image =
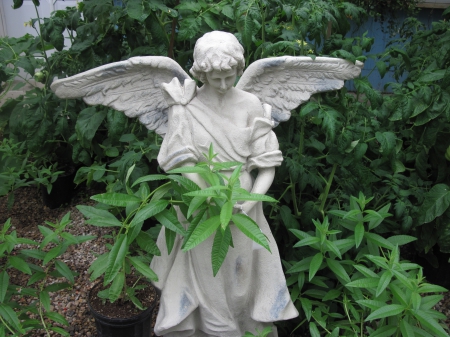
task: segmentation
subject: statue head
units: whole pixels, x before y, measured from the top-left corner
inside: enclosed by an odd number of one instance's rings
[[[239,42],[233,34],[220,31],[215,31],[204,34],[196,43],[194,50],[194,63],[190,71],[191,74],[205,84],[207,82],[205,74],[214,70],[221,71],[227,71],[236,68],[237,72],[237,76],[241,76],[245,67],[244,50]]]

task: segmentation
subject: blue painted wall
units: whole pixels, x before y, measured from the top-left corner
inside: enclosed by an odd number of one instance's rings
[[[368,18],[370,19],[362,26],[350,32],[348,36],[354,37],[358,36],[362,37],[365,32],[368,32],[367,37],[373,37],[375,40],[370,53],[366,55],[383,53],[388,43],[399,37],[394,32],[390,31],[387,22],[383,22],[376,21],[372,18]],[[375,66],[376,60],[368,59],[365,63],[364,69],[362,71],[362,75],[365,76],[369,75],[369,81],[375,89],[386,92],[392,92],[388,87],[385,91],[384,86],[390,82],[395,82],[392,70],[386,73],[382,80],[377,70],[371,72]],[[442,18],[443,9],[422,9],[419,14],[418,19],[429,28],[432,22],[441,20]],[[406,17],[406,15],[400,13],[395,20],[400,24]],[[355,90],[351,81],[346,85],[349,90]]]

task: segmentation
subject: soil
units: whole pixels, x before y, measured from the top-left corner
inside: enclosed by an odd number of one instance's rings
[[[6,197],[0,198],[0,229],[6,220],[10,217],[12,226],[11,230],[16,230],[18,237],[25,237],[41,243],[43,237],[38,227],[44,225],[46,221],[56,223],[68,212],[70,212],[71,224],[66,227],[67,231],[74,236],[83,235],[95,235],[96,238],[78,245],[69,247],[66,253],[61,256],[61,260],[67,264],[70,269],[78,273],[72,288],[50,293],[51,310],[64,316],[69,323],[68,327],[62,326],[71,336],[88,337],[97,336],[95,322],[89,310],[87,300],[89,292],[96,283],[89,280],[89,275],[87,271],[91,263],[97,256],[106,252],[105,245],[111,242],[105,235],[111,234],[109,228],[101,228],[85,224],[82,214],[76,209],[76,205],[91,205],[95,204],[88,197],[105,191],[82,188],[78,190],[71,202],[53,210],[44,205],[42,194],[36,186],[19,188],[15,193],[15,201],[12,208],[8,210]],[[25,288],[30,277],[11,267],[8,271],[11,283]],[[149,293],[144,292],[141,300],[147,305],[146,299],[154,299],[155,295],[154,288],[149,287]],[[34,299],[25,295],[17,298],[18,304],[27,305],[31,303]],[[35,331],[32,337],[48,337],[44,331]],[[157,303],[157,308],[153,311],[152,328],[156,319],[159,303]],[[17,247],[17,251],[34,247],[23,244]],[[51,279],[47,280],[48,284],[63,281],[60,279]],[[51,331],[50,336],[62,336],[55,332]],[[38,318],[31,314],[31,318]],[[48,249],[52,249],[50,244]],[[155,336],[152,331],[151,336]]]
[[[72,288],[54,293],[50,293],[52,310],[64,316],[69,323],[69,327],[63,327],[71,336],[90,337],[96,336],[96,329],[94,319],[90,313],[87,302],[87,296],[94,283],[89,280],[88,267],[97,256],[105,252],[105,244],[111,242],[102,236],[109,234],[110,229],[96,227],[85,224],[83,216],[74,206],[82,204],[93,204],[89,196],[104,192],[99,190],[92,190],[84,188],[79,189],[70,203],[55,209],[50,209],[43,204],[41,195],[36,187],[26,187],[15,191],[15,202],[12,209],[8,209],[6,197],[0,198],[0,227],[9,217],[18,237],[25,237],[37,241],[41,241],[43,237],[39,230],[39,225],[44,225],[46,221],[55,222],[61,219],[67,212],[71,212],[71,223],[66,230],[73,235],[95,235],[97,238],[69,248],[61,258],[70,268],[78,273]],[[434,308],[448,317],[446,323],[450,328],[450,292],[446,292],[442,300]],[[29,277],[11,268],[8,271],[11,283],[26,287]],[[34,299],[22,296],[16,300],[21,304],[29,304]],[[32,337],[48,337],[43,331],[37,331]],[[158,308],[153,311],[152,327],[155,321]],[[21,245],[18,249],[31,248],[26,245]],[[48,284],[56,282],[56,279],[49,279]],[[52,331],[50,336],[61,336]]]
[[[104,300],[98,297],[98,293],[106,288],[101,283],[97,283],[91,290],[89,299],[89,303],[94,311],[104,316],[111,318],[119,318],[124,319],[139,315],[142,311],[135,307],[131,301],[124,301],[120,299],[115,302],[115,305],[104,306]],[[136,291],[135,296],[142,303],[143,307],[148,308],[153,307],[157,298],[156,289],[151,285],[145,282],[140,281],[137,285],[145,286],[145,288]],[[127,285],[131,287],[136,281],[136,279],[127,279]]]

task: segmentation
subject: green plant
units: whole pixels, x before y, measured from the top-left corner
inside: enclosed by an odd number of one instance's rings
[[[35,161],[32,156],[30,151],[25,149],[25,143],[16,143],[11,140],[6,138],[0,142],[0,151],[1,155],[0,162],[0,196],[8,195],[7,202],[8,208],[12,207],[14,203],[14,191],[19,188],[36,184],[45,186],[48,193],[51,193],[52,185],[60,174],[65,173],[62,171],[56,171],[57,163],[48,165],[47,163],[40,161]]]
[[[70,223],[70,213],[68,213],[57,223],[46,222],[47,226],[38,226],[44,238],[41,243],[29,239],[17,237],[16,231],[11,229],[10,218],[3,224],[0,231],[0,257],[4,263],[0,264],[0,322],[0,336],[29,336],[32,331],[43,330],[46,336],[50,336],[51,331],[55,332],[64,336],[70,336],[68,332],[61,327],[69,325],[65,318],[57,312],[52,311],[49,293],[69,288],[74,282],[74,274],[65,263],[58,259],[61,255],[65,253],[70,245],[78,244],[90,240],[94,236],[74,236],[65,230]],[[13,268],[21,273],[29,276],[26,287],[11,283],[9,268]],[[16,299],[26,296],[33,299],[30,304],[24,305]],[[36,248],[19,249],[19,245],[30,245]],[[48,285],[49,278],[60,280]],[[62,278],[69,282],[64,282]]]
[[[249,337],[254,336],[261,337],[265,337],[272,332],[272,327],[267,327],[260,331],[257,328],[256,331],[256,335],[250,332],[245,332],[245,334],[241,337]]]
[[[330,222],[327,216],[321,221],[313,220],[315,231],[303,231],[291,228],[291,232],[300,240],[293,247],[299,249],[295,255],[304,257],[296,262],[286,262],[287,274],[291,275],[287,281],[291,286],[291,296],[301,311],[299,328],[306,324],[312,337],[324,334],[331,336],[449,336],[439,322],[447,317],[432,308],[444,296],[427,294],[447,291],[444,288],[427,283],[423,276],[421,266],[401,259],[399,247],[416,239],[410,236],[398,235],[384,237],[374,232],[389,216],[390,203],[377,212],[366,207],[373,198],[366,198],[361,192],[358,198],[351,197],[349,211],[332,210],[327,213],[333,218]]]
[[[194,248],[213,234],[215,238],[211,254],[212,269],[215,276],[218,272],[232,243],[230,225],[235,226],[251,239],[270,251],[267,240],[255,222],[245,214],[236,214],[234,205],[245,200],[265,201],[274,202],[273,198],[263,195],[250,193],[240,187],[239,178],[242,164],[236,162],[214,163],[215,155],[211,146],[209,153],[204,155],[208,161],[199,163],[195,166],[183,167],[170,171],[168,175],[149,175],[140,177],[129,187],[129,178],[135,166],[129,169],[124,181],[127,193],[109,192],[90,197],[101,204],[96,207],[82,205],[77,207],[88,219],[87,223],[97,226],[112,227],[116,229],[110,251],[98,257],[89,268],[92,281],[103,275],[103,285],[107,288],[98,295],[112,303],[118,300],[131,300],[138,308],[144,309],[134,294],[134,290],[125,286],[125,278],[134,270],[141,277],[151,280],[157,280],[157,276],[148,266],[152,256],[161,254],[159,249],[150,234],[141,230],[144,220],[153,217],[165,228],[167,249],[170,254],[174,246],[176,235],[181,235],[184,239],[182,250],[187,251]],[[201,190],[198,185],[189,179],[174,173],[197,174],[210,186]],[[174,206],[178,207],[190,224],[186,229],[179,221]],[[148,182],[170,180],[151,190]],[[229,170],[235,167],[230,176],[223,174],[221,170]],[[126,212],[120,220],[115,216]]]

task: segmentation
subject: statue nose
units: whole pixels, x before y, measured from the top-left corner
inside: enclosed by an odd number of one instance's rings
[[[222,89],[226,89],[226,83],[224,79],[221,80],[220,88]]]

